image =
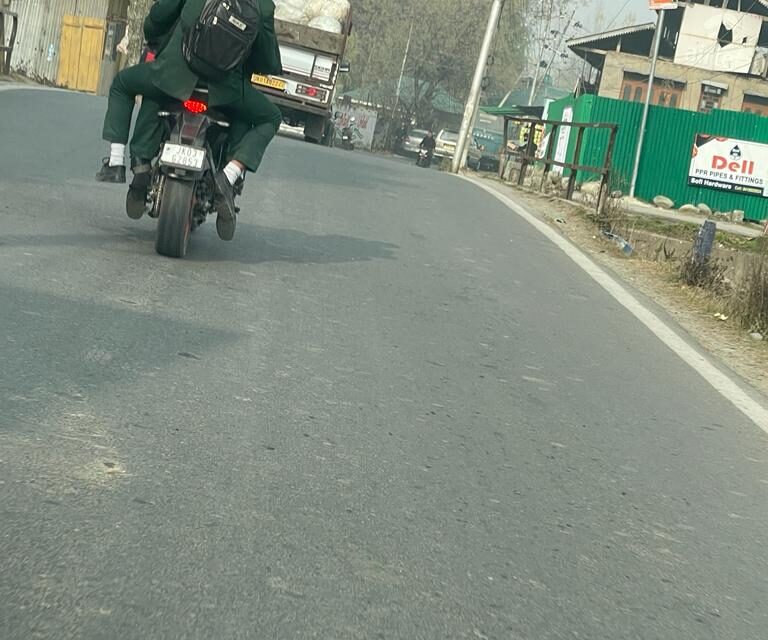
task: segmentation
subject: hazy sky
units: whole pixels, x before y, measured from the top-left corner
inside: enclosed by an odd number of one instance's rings
[[[620,9],[627,3],[621,15],[616,20],[613,26],[625,24],[622,19],[632,13],[637,17],[637,22],[641,23],[655,20],[655,13],[648,10],[648,0],[590,0],[590,5],[588,9],[584,9],[579,15],[580,19],[584,24],[586,31],[589,32],[593,30],[593,19],[596,7],[602,5],[605,17],[607,22],[611,21],[619,12]]]

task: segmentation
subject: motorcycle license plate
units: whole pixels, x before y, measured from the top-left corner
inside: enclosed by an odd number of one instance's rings
[[[161,164],[187,169],[201,170],[203,168],[205,159],[205,149],[184,145],[169,143],[165,143],[160,159]]]

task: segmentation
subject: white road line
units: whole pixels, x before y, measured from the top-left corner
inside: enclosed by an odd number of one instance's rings
[[[670,349],[697,372],[718,392],[764,431],[768,434],[768,411],[763,405],[752,398],[741,386],[685,341],[667,324],[635,298],[629,291],[591,260],[588,256],[544,222],[523,207],[495,189],[474,178],[463,177],[468,181],[494,196],[550,240],[595,281],[660,339]]]

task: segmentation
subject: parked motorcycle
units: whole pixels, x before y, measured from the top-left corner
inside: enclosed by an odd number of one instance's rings
[[[420,148],[417,159],[417,166],[421,167],[426,168],[430,167],[432,162],[432,156],[431,151],[425,148]]]
[[[171,258],[183,258],[186,254],[191,232],[205,221],[206,217],[214,211],[214,198],[216,193],[214,176],[226,163],[228,122],[207,107],[207,89],[197,88],[188,101],[176,103],[158,114],[167,122],[167,137],[158,156],[152,163],[151,187],[148,196],[148,216],[158,219],[155,246],[157,253]],[[238,194],[242,191],[242,181],[235,187]]]

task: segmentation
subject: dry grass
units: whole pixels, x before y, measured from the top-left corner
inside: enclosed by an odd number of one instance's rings
[[[738,318],[743,328],[752,331],[756,331],[764,334],[768,333],[768,252],[764,251],[757,258],[751,262],[744,278],[733,291],[730,297],[729,308],[732,314]]]

